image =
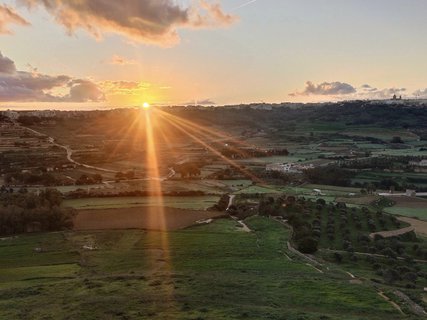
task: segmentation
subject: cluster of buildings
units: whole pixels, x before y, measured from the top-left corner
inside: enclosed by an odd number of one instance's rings
[[[409,164],[413,166],[422,167],[426,167],[427,169],[427,159],[419,161],[411,161]]]
[[[274,164],[268,164],[266,167],[266,171],[275,171],[283,173],[302,173],[303,171],[304,170],[311,169],[315,168],[313,164],[307,164],[307,165],[291,163],[276,163]]]
[[[415,172],[427,172],[427,159],[419,161],[413,161],[409,162],[409,165],[413,168]]]

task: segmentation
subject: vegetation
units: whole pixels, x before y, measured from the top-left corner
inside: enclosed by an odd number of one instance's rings
[[[296,257],[291,261],[285,257],[284,253],[291,255],[284,246],[290,232],[277,222],[267,218],[253,217],[245,221],[254,232],[248,233],[237,231],[233,220],[218,220],[211,224],[180,231],[164,233],[136,231],[119,231],[80,233],[64,233],[23,236],[0,243],[0,318],[17,319],[24,315],[33,319],[63,318],[96,319],[110,317],[121,319],[185,319],[264,319],[305,319],[341,319],[344,313],[349,320],[363,319],[400,319],[398,312],[378,295],[373,287],[359,284],[356,289],[345,280],[349,277],[344,273],[329,272],[321,274]],[[43,250],[35,255],[32,249],[37,246]],[[168,239],[168,246],[164,246],[164,238]]]
[[[20,193],[12,194],[8,193],[0,195],[0,235],[4,236],[28,232],[53,231],[68,229],[72,227],[72,219],[74,215],[74,211],[66,208],[61,208],[62,197],[60,193],[52,189],[48,189],[45,191],[41,191],[39,195],[28,193]]]

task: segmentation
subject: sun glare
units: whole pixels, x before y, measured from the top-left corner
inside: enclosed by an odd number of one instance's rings
[[[146,109],[150,108],[150,104],[148,102],[144,102],[142,106],[143,106],[144,109]]]

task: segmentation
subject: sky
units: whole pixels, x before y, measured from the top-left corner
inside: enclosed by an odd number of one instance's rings
[[[427,0],[282,0],[124,0],[118,1],[96,0],[0,0],[0,108],[26,107],[67,108],[139,106],[146,102],[153,104],[184,104],[217,105],[264,102],[308,102],[359,99],[386,99],[395,94],[407,98],[427,98]]]

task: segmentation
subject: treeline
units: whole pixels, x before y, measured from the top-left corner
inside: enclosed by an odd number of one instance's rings
[[[88,175],[84,174],[80,176],[75,182],[76,185],[86,185],[97,184],[102,183],[103,179],[103,178],[100,174],[96,174]]]
[[[270,149],[264,150],[256,148],[241,148],[233,146],[228,146],[221,149],[220,151],[222,155],[228,158],[235,159],[259,158],[261,157],[282,156],[288,156],[290,152],[286,149]]]
[[[361,159],[357,159],[344,161],[340,163],[340,168],[355,169],[361,170],[366,169],[391,170],[398,170],[413,171],[413,166],[408,163],[413,162],[419,162],[425,158],[421,156],[384,156],[382,157],[373,157]]]
[[[18,172],[14,173],[9,173],[5,174],[4,179],[5,184],[15,184],[34,185],[53,186],[57,185],[60,181],[52,174],[47,172],[40,172],[36,173],[30,172]]]
[[[73,219],[75,212],[73,209],[61,207],[62,199],[61,193],[53,189],[48,189],[44,191],[41,191],[39,195],[32,193],[6,193],[0,195],[0,235],[5,236],[27,232],[58,231],[72,228],[73,224]]]
[[[181,178],[194,177],[199,177],[201,174],[201,170],[205,163],[204,161],[190,161],[185,163],[177,164],[173,165],[173,169],[174,169],[176,173],[180,174]]]
[[[326,167],[321,167],[310,169],[305,170],[304,174],[306,178],[310,183],[327,185],[344,186],[344,187],[351,186],[352,181],[350,180],[355,177],[355,173],[349,170],[343,169],[339,167],[335,166],[328,166]]]

